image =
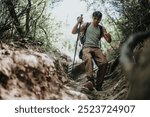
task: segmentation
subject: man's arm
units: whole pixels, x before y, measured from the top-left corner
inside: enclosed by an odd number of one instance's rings
[[[80,23],[82,24],[80,28],[80,32],[84,31],[85,26],[85,22],[83,25],[81,22],[82,22],[82,18],[81,16],[78,20],[77,18],[77,22],[74,26],[72,30],[72,34],[74,34],[78,33],[78,25],[80,25]]]
[[[103,36],[108,43],[111,43],[112,39],[111,40],[111,35],[108,33],[107,32],[105,28],[104,27],[102,28],[103,32]]]
[[[72,34],[76,34],[77,32],[79,23],[77,22],[74,26],[72,30]]]

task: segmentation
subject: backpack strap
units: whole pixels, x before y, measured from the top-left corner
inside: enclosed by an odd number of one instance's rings
[[[100,25],[99,24],[100,33],[99,40],[103,35],[103,27]]]
[[[101,49],[101,39],[103,35],[103,27],[100,25],[98,25],[100,30],[100,33],[99,40],[100,38],[99,45]]]
[[[92,23],[88,22],[87,23],[85,27],[84,34],[85,37],[86,33],[88,26]]]

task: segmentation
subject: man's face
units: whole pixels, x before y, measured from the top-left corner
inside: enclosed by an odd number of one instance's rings
[[[96,25],[98,25],[101,19],[98,17],[93,17],[93,23]]]

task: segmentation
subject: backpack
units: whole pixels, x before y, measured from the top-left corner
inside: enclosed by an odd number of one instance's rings
[[[80,42],[83,46],[86,40],[86,33],[88,26],[92,23],[88,22],[87,21],[87,25],[86,23],[85,29],[82,35],[80,35]],[[100,34],[99,39],[102,37],[103,33],[102,26],[100,25],[98,25],[100,30]],[[83,48],[82,47],[79,53],[79,58],[82,59],[83,52]],[[100,48],[101,46],[101,40],[100,42]]]

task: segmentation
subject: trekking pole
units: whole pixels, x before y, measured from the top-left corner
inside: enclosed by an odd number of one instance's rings
[[[79,25],[77,38],[75,48],[74,57],[73,61],[72,68],[71,72],[73,72],[75,61],[76,54],[78,43],[78,42],[80,35],[80,29],[82,20]],[[83,16],[81,13],[81,18]]]

